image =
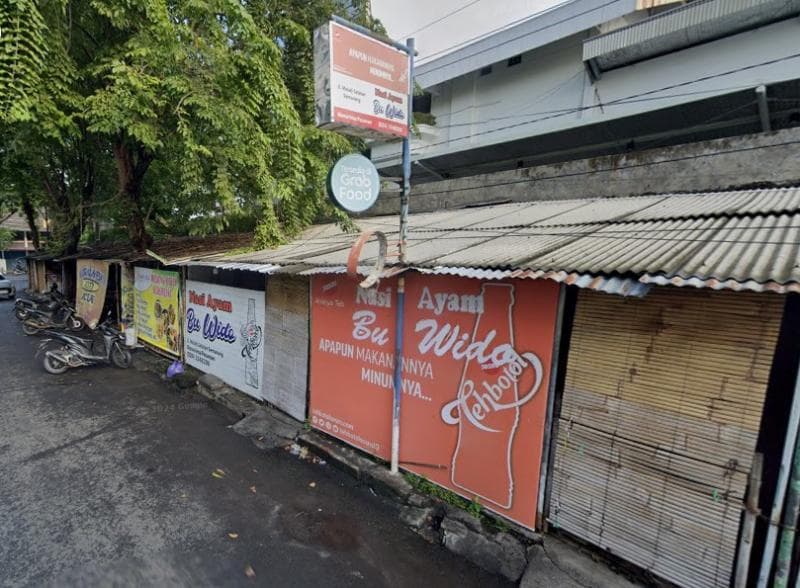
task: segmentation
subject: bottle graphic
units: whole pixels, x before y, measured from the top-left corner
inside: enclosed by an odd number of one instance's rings
[[[243,343],[242,355],[245,362],[245,383],[250,386],[257,389],[259,388],[259,378],[258,351],[262,342],[262,330],[261,326],[257,324],[256,315],[256,300],[253,298],[248,298],[248,306],[247,321],[242,327],[241,331]]]
[[[504,344],[514,348],[512,313],[514,304],[514,286],[510,284],[484,284],[482,288],[483,310],[477,317],[471,340],[475,342],[492,338],[485,356],[467,358],[459,385],[458,441],[452,458],[451,481],[456,487],[505,509],[512,508],[514,484],[511,460],[513,440],[519,420],[519,393],[517,381],[523,370],[522,361],[512,352],[517,359],[501,366],[485,357],[493,350]]]

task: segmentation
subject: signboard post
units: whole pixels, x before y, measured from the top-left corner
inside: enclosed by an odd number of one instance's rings
[[[375,38],[374,32],[334,16],[332,21],[314,31],[315,115],[317,126],[367,138],[384,138],[389,135],[403,138],[403,183],[400,197],[399,264],[405,265],[411,168],[409,135],[412,124],[413,84],[415,45],[412,37],[404,44]],[[403,334],[405,279],[402,273],[397,281],[396,325],[393,386],[391,473],[398,474],[400,433],[401,365],[403,357]],[[335,197],[335,201],[347,210],[353,211]],[[369,206],[355,211],[366,210]]]
[[[366,138],[407,137],[409,130],[409,114],[411,102],[411,80],[408,47],[397,43],[391,43],[375,38],[375,33],[334,16],[332,21],[314,30],[315,108],[316,125],[320,127]]]

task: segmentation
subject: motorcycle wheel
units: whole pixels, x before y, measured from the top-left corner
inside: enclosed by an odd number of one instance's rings
[[[17,307],[19,308],[15,308],[15,315],[18,320],[23,321],[28,317],[28,312],[22,308]]]
[[[125,369],[129,368],[132,362],[132,356],[130,351],[122,347],[118,344],[114,344],[112,348],[110,358],[113,365],[119,368]]]
[[[22,325],[23,332],[27,335],[35,335],[40,331],[39,327],[32,323],[25,321]]]
[[[75,332],[83,330],[86,325],[84,320],[81,317],[74,316],[69,319],[69,329]]]
[[[59,375],[65,373],[69,368],[68,364],[58,360],[59,359],[54,358],[49,355],[45,354],[43,358],[43,366],[45,370],[49,373],[55,375]]]

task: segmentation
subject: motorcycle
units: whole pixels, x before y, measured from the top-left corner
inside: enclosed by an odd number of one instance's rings
[[[47,331],[49,337],[41,342],[37,354],[43,353],[43,367],[48,373],[56,375],[65,373],[67,369],[98,364],[110,364],[122,369],[130,367],[132,360],[131,352],[125,345],[124,333],[114,328],[108,320],[98,326],[98,330],[101,335],[100,339],[82,337],[55,331]],[[57,348],[47,348],[54,344],[59,344]]]
[[[36,310],[53,311],[66,302],[66,298],[56,288],[45,294],[32,294],[27,298],[17,298],[15,301],[15,315],[18,320],[23,321],[27,318],[32,311]]]
[[[64,301],[57,308],[50,310],[30,310],[27,317],[23,322],[22,326],[23,332],[27,335],[33,335],[45,330],[58,329],[68,329],[72,331],[82,331],[86,325],[84,320],[76,315],[76,310]]]

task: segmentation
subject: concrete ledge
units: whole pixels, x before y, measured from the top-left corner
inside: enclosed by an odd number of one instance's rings
[[[381,465],[373,465],[362,474],[366,483],[377,492],[385,496],[398,498],[401,501],[405,502],[414,489],[402,474],[392,474],[389,469]]]
[[[344,471],[358,480],[362,480],[364,472],[375,466],[373,461],[361,455],[357,451],[314,432],[309,431],[298,436],[297,442],[319,456],[324,458],[335,467]]]
[[[259,407],[230,427],[241,436],[249,437],[262,449],[266,449],[283,446],[295,439],[302,427],[302,423],[296,421],[292,423],[287,423],[274,411],[265,407]]]
[[[534,545],[528,552],[528,566],[520,583],[520,588],[641,588],[642,584],[636,583],[611,569],[602,561],[597,561],[587,552],[576,545],[554,536],[547,536],[542,545]]]
[[[442,544],[450,550],[472,561],[487,571],[501,575],[514,582],[518,581],[528,565],[525,546],[518,540],[509,534],[501,533],[492,536],[469,528],[463,523],[451,518],[446,517],[442,523]]]
[[[225,385],[224,381],[217,377],[213,375],[209,374],[204,374],[196,381],[199,385],[210,391],[216,391],[222,389]]]

